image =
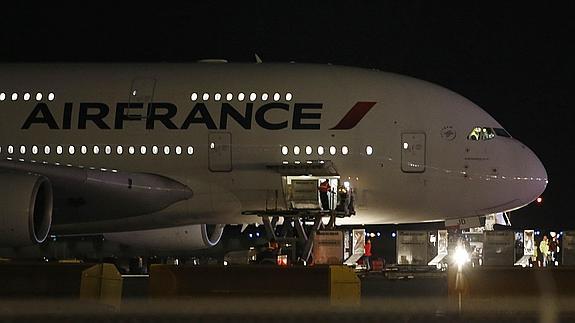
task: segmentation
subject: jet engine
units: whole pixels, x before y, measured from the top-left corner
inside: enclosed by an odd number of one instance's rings
[[[53,198],[52,185],[46,177],[29,173],[0,173],[0,246],[5,247],[16,247],[36,244],[41,243],[47,238],[51,225],[52,220]]]
[[[213,225],[202,224],[198,225],[193,225],[174,227],[126,232],[104,233],[105,239],[132,247],[156,251],[190,251],[210,248],[216,245],[221,239],[225,225],[221,224]]]

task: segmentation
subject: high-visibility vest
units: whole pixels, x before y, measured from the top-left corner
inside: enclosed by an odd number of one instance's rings
[[[542,240],[539,246],[539,248],[542,254],[546,257],[549,252],[549,246],[547,241],[543,240]]]

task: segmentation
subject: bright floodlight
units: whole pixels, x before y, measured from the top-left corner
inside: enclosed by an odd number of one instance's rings
[[[454,262],[457,264],[458,268],[460,268],[466,263],[470,260],[469,254],[468,253],[464,248],[463,246],[459,245],[458,245],[455,250],[453,257]]]

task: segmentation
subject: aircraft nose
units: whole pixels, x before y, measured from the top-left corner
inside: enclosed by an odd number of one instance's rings
[[[534,152],[523,144],[520,144],[524,155],[523,162],[523,177],[521,180],[529,182],[525,198],[527,203],[532,202],[544,192],[548,183],[548,175],[543,164]]]

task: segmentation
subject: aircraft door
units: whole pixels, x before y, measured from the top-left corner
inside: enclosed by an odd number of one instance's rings
[[[401,146],[402,152],[401,156],[402,160],[401,163],[402,171],[408,173],[421,173],[425,171],[426,149],[426,137],[425,133],[402,133],[402,139]]]
[[[217,132],[209,134],[208,153],[209,167],[210,171],[215,172],[228,172],[232,170],[231,136],[231,133],[227,132]]]
[[[129,99],[129,105],[125,112],[126,115],[132,120],[145,120],[147,116],[148,106],[153,100],[156,82],[156,80],[152,78],[138,78],[133,80],[130,92]]]

